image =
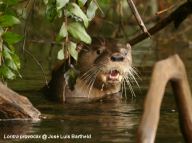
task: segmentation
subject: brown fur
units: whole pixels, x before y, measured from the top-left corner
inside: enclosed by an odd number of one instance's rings
[[[77,102],[81,101],[85,102],[98,100],[110,95],[114,94],[120,91],[121,87],[122,78],[129,73],[129,68],[132,66],[131,48],[129,44],[121,44],[116,41],[112,40],[94,40],[91,46],[85,46],[80,51],[77,63],[74,68],[78,71],[78,76],[76,80],[76,84],[74,85],[74,89],[71,89],[66,83],[64,76],[64,74],[69,67],[64,66],[67,64],[64,64],[59,68],[53,72],[52,79],[49,84],[49,88],[48,92],[52,97],[56,97],[56,100],[62,102]],[[111,76],[108,75],[115,75],[116,79],[111,80]]]

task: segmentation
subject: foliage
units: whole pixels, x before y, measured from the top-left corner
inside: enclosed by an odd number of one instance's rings
[[[58,53],[58,59],[61,60],[71,57],[76,60],[78,59],[78,53],[76,49],[79,42],[83,42],[87,44],[91,44],[91,38],[86,30],[88,28],[90,21],[94,18],[97,8],[97,0],[43,0],[45,6],[45,17],[51,22],[56,21],[54,20],[60,19],[63,21],[57,36],[56,41],[63,44],[62,49]],[[6,80],[7,79],[14,79],[18,75],[20,76],[19,72],[20,66],[20,62],[19,58],[15,52],[15,48],[14,47],[18,42],[22,40],[22,36],[13,32],[13,27],[16,25],[21,23],[17,15],[17,12],[21,16],[26,9],[21,10],[16,7],[21,3],[26,3],[24,1],[16,0],[4,0],[0,2],[0,79]],[[32,1],[28,0],[26,2],[28,4]]]
[[[97,1],[95,0],[80,0],[73,2],[75,1],[63,0],[49,0],[44,2],[47,5],[46,16],[50,22],[54,21],[57,18],[62,18],[64,19],[57,37],[57,41],[59,42],[63,40],[65,41],[63,47],[62,45],[62,49],[58,51],[57,59],[61,60],[66,59],[69,57],[71,57],[76,60],[78,59],[77,43],[79,42],[83,42],[87,44],[91,44],[91,38],[87,32],[86,31],[90,22],[94,17],[97,9]],[[74,68],[70,68],[66,73],[64,76],[69,77],[67,81],[70,86],[70,81],[75,81],[76,76],[73,75],[77,72],[75,72]]]
[[[65,43],[63,47],[58,53],[58,59],[61,60],[68,58],[70,56],[77,60],[77,57],[78,53],[76,49],[78,41],[79,42],[83,42],[87,44],[91,44],[91,38],[87,32],[86,33],[86,28],[87,28],[90,22],[94,17],[97,9],[97,1],[95,0],[80,0],[76,1],[70,0],[43,0],[46,5],[46,15],[47,19],[51,22],[58,18],[63,18],[64,20],[62,24],[59,33],[58,31],[57,41],[60,42],[64,39]]]
[[[15,0],[2,0],[4,1],[0,2],[0,78],[4,80],[9,79],[13,79],[18,75],[20,76],[19,72],[20,66],[20,62],[19,58],[15,52],[14,45],[19,42],[22,38],[22,36],[17,34],[13,32],[11,32],[13,26],[17,24],[20,24],[20,21],[14,13],[12,7],[13,6],[19,1]]]

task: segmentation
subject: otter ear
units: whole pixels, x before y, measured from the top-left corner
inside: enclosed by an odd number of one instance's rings
[[[131,46],[128,42],[126,45],[127,49],[131,49]]]

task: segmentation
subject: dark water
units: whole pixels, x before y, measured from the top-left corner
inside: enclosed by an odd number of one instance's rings
[[[132,100],[130,97],[129,101],[123,101],[119,103],[105,103],[101,102],[88,104],[89,103],[77,104],[58,104],[45,100],[41,93],[35,92],[24,92],[23,95],[27,95],[34,104],[43,114],[46,118],[39,121],[0,121],[1,132],[0,133],[0,142],[4,143],[8,142],[20,142],[25,143],[48,142],[52,143],[69,142],[73,143],[84,142],[94,143],[103,142],[114,142],[119,143],[124,142],[131,143],[135,143],[136,139],[136,130],[142,113],[143,95],[138,96]],[[177,116],[178,116],[173,100],[174,100],[171,95],[167,95],[162,108],[161,114],[161,118],[158,130],[156,141],[158,143],[179,143],[184,142],[181,134],[179,129]],[[40,139],[6,139],[10,136],[7,135],[36,135],[43,136],[46,140]],[[69,139],[63,138],[70,136],[72,138],[73,134],[78,135],[88,135],[89,139]],[[54,135],[59,138],[56,139],[51,139],[49,138]]]

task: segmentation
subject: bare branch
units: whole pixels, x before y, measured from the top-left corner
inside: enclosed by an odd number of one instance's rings
[[[31,56],[40,68],[43,74],[43,75],[46,85],[48,85],[48,83],[44,69],[42,65],[41,64],[33,54],[31,54],[31,52],[25,48],[24,51],[30,56]]]
[[[131,0],[127,0],[132,12],[134,15],[136,19],[138,24],[143,32],[150,37],[150,34],[147,29],[145,25],[144,24],[143,20],[142,20],[140,15],[133,1]]]
[[[186,2],[180,6],[168,16],[167,17],[163,19],[158,23],[148,30],[151,36],[152,35],[156,33],[161,30],[172,22],[174,22],[176,29],[191,13],[192,15],[192,3],[191,1],[187,1],[189,2]],[[132,39],[127,42],[130,43],[132,46],[138,43],[147,38],[148,38],[148,34],[144,33],[141,34]]]
[[[23,51],[24,53],[26,43],[26,39],[27,39],[28,32],[29,18],[31,17],[32,13],[32,9],[34,8],[35,4],[35,0],[34,0],[32,4],[32,6],[26,19],[24,27],[24,38],[22,46]],[[24,9],[27,9],[31,1],[32,0],[28,0],[27,3],[28,4],[26,4]]]

